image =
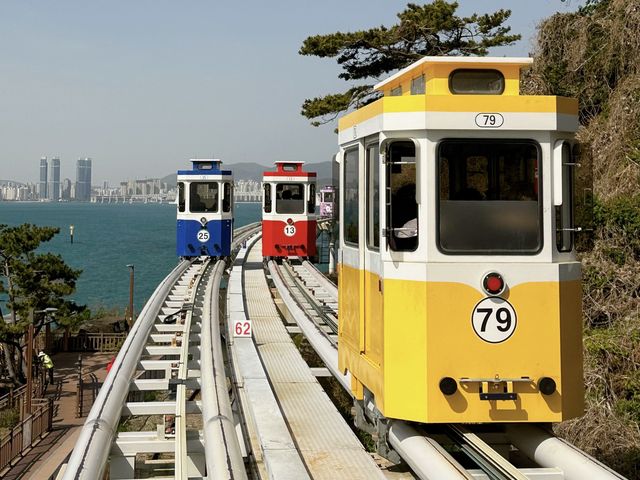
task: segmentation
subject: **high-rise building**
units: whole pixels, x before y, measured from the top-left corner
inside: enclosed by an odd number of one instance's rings
[[[42,157],[40,161],[40,175],[39,190],[38,194],[40,199],[45,199],[49,197],[47,197],[48,189],[47,191],[48,170],[48,166],[47,157]]]
[[[58,201],[60,198],[60,160],[58,157],[54,157],[51,161],[51,168],[49,181],[48,196],[49,200],[54,201]]]
[[[64,200],[69,200],[71,197],[71,188],[72,184],[70,179],[66,178],[62,181],[61,186],[61,198]]]
[[[89,201],[91,196],[91,180],[92,160],[88,157],[83,159],[78,159],[76,173],[75,196],[75,200],[85,201]]]

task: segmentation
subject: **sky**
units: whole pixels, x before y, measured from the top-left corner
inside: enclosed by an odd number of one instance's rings
[[[340,71],[334,59],[301,56],[297,53],[304,39],[311,35],[364,29],[396,23],[396,14],[405,8],[407,1],[383,0],[302,0],[225,2],[209,0],[112,0],[104,3],[81,0],[0,0],[0,179],[37,182],[41,156],[61,158],[61,177],[75,180],[75,163],[78,158],[93,158],[93,184],[116,183],[127,179],[162,177],[188,165],[190,158],[221,158],[225,164],[250,161],[270,166],[276,160],[301,160],[311,163],[329,160],[338,148],[333,124],[315,128],[299,113],[304,99],[347,90],[350,84],[336,77]],[[492,50],[494,56],[528,56],[533,49],[536,24],[553,13],[576,10],[585,0],[460,0],[457,14],[488,13],[501,8],[513,10],[507,24],[524,38],[514,45]]]

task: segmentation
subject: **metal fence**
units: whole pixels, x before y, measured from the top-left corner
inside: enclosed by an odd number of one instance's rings
[[[82,352],[86,351],[103,352],[116,352],[122,344],[127,335],[126,333],[102,333],[91,333],[69,336],[67,340],[67,347],[65,350],[65,340],[63,334],[56,334],[54,338],[54,346],[57,351],[61,351]]]
[[[53,417],[53,403],[52,399],[32,399],[32,406],[33,412],[7,433],[0,441],[0,472],[12,464],[15,459],[19,457],[41,439],[45,434],[51,430]]]

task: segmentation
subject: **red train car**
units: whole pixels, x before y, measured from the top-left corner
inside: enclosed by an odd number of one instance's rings
[[[303,161],[277,161],[275,171],[264,172],[263,181],[262,251],[264,258],[281,258],[295,256],[310,258],[316,257],[316,217],[315,208],[316,186],[316,173],[303,171]]]

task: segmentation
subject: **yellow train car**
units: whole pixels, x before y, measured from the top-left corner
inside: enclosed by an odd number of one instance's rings
[[[520,71],[533,61],[527,58],[425,57],[375,86],[382,98],[339,119],[340,206],[339,295],[339,368],[351,373],[353,392],[358,400],[375,407],[383,417],[430,423],[493,422],[557,422],[583,414],[581,271],[574,245],[574,179],[578,148],[573,137],[578,127],[577,100],[554,96],[520,95]]]

